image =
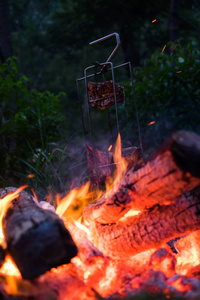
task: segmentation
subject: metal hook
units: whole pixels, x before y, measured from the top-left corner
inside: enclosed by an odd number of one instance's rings
[[[92,43],[91,41],[89,45],[93,45],[105,40],[106,40],[114,36],[116,37],[116,40],[117,44],[113,51],[109,57],[106,62],[110,62],[116,53],[119,47],[120,43],[120,38],[118,33],[114,33],[110,34],[94,41]]]

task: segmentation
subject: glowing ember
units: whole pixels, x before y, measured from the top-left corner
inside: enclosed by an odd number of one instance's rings
[[[151,21],[153,22],[152,23],[156,22],[156,19],[155,19]]]
[[[185,275],[186,275],[190,268],[200,265],[200,253],[198,231],[197,232],[189,234],[189,235],[181,239],[177,242],[177,247],[180,253],[179,254],[177,260],[177,270],[180,274]]]
[[[24,189],[27,188],[27,185],[24,185],[19,188],[14,192],[5,196],[3,199],[0,199],[0,219],[1,229],[2,227],[2,219],[6,211],[9,206],[11,201],[18,197],[19,193]]]

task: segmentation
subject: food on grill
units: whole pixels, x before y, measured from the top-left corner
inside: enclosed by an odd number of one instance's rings
[[[106,109],[115,104],[114,90],[113,85],[113,81],[106,81],[104,82],[88,82],[87,88],[89,93],[89,105],[94,108]],[[121,86],[117,84],[115,84],[115,88],[117,103],[124,103],[124,87]]]

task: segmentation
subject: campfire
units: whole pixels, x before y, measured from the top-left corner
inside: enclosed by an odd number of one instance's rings
[[[25,186],[18,189],[11,187],[0,189],[0,197],[1,227],[2,231],[0,253],[0,292],[4,299],[72,299],[130,299],[134,299],[143,294],[154,296],[162,294],[164,298],[179,297],[186,299],[200,299],[200,242],[199,238],[200,222],[200,137],[194,133],[186,131],[180,131],[174,133],[158,150],[145,161],[136,161],[130,170],[126,170],[127,161],[121,154],[120,137],[114,154],[116,167],[114,180],[108,180],[106,192],[92,190],[89,182],[82,187],[73,189],[64,199],[58,199],[56,208],[45,202],[39,202],[30,194],[24,190]],[[78,200],[80,204],[81,210],[75,210]]]

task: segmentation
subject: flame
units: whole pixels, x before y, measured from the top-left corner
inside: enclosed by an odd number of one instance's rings
[[[82,211],[88,202],[93,201],[100,198],[103,192],[100,190],[90,190],[90,181],[89,181],[81,187],[72,189],[66,196],[61,199],[60,195],[57,195],[56,200],[57,205],[56,212],[59,217],[64,217],[71,221],[78,220],[81,216]],[[122,156],[121,141],[121,137],[119,133],[116,143],[114,151],[113,156],[114,163],[116,167],[113,178],[109,178],[106,183],[106,189],[105,196],[110,191],[113,186],[117,185],[125,173],[127,168],[127,164],[126,160]],[[111,145],[109,148],[113,146]]]
[[[153,22],[152,23],[156,22],[158,20],[155,19],[151,21]]]
[[[114,151],[113,156],[114,163],[116,167],[113,178],[108,178],[108,180],[106,182],[106,191],[105,195],[107,196],[109,191],[115,186],[118,184],[122,177],[125,173],[126,172],[128,163],[127,162],[122,156],[121,137],[119,133],[118,135]]]
[[[182,293],[191,289],[190,285],[183,282],[182,277],[177,276],[187,275],[191,268],[200,265],[200,251],[199,232],[198,231],[181,238],[176,245],[180,252],[176,255],[177,263],[174,254],[170,254],[163,259],[160,255],[149,264],[150,258],[156,249],[151,249],[138,254],[128,260],[120,261],[116,261],[109,257],[104,257],[95,252],[94,248],[91,252],[91,256],[88,262],[83,260],[78,255],[71,260],[71,264],[76,267],[78,276],[82,279],[85,285],[94,288],[102,297],[106,297],[115,293],[122,295],[125,281],[131,281],[126,285],[138,290],[142,284],[142,280],[149,277],[149,270],[152,269],[160,275],[162,280],[161,272],[170,279],[166,286],[169,285]],[[56,212],[59,216],[70,221],[69,223],[74,225],[82,231],[82,235],[89,240],[91,235],[90,230],[81,223],[81,218],[82,210],[88,202],[93,201],[100,198],[102,191],[98,190],[91,190],[90,180],[80,187],[72,189],[67,196],[56,195],[56,201],[57,205]],[[113,178],[109,178],[106,184],[106,188],[105,197],[111,189],[115,189],[127,169],[127,161],[122,157],[121,137],[118,135],[113,155],[114,164],[116,168]],[[5,276],[9,294],[20,294],[18,280],[22,280],[20,273],[18,269],[8,254],[4,263],[0,270],[0,274]],[[27,186],[23,186],[14,192],[4,197],[0,202],[0,217],[1,225],[3,217],[12,200],[16,198],[18,194]],[[51,269],[51,274],[55,273],[55,278],[67,267],[63,266]],[[138,215],[140,211],[129,210],[120,221],[130,216]],[[171,298],[170,291],[167,287],[163,290],[166,298]],[[4,240],[2,228],[0,226],[0,239]],[[156,121],[152,121],[147,125],[152,125]],[[111,144],[108,150],[109,152],[113,146]],[[141,274],[141,279],[135,274]],[[69,299],[67,294],[63,299]],[[70,271],[70,264],[68,267]]]
[[[0,270],[0,271],[1,274],[5,274],[10,276],[14,276],[21,277],[21,275],[17,267],[10,256],[8,255],[7,255],[4,263]]]
[[[67,210],[70,206],[76,199],[80,199],[85,202],[85,201],[87,197],[90,185],[90,184],[89,180],[87,183],[78,189],[79,188],[74,188],[74,189],[70,191],[70,193],[63,198],[62,198],[59,202],[57,198],[57,205],[56,212],[58,215],[58,216],[62,217]]]
[[[0,269],[0,274],[5,275],[9,293],[14,294],[16,294],[18,289],[17,286],[16,279],[17,277],[21,278],[21,275],[17,267],[10,256],[8,255],[7,255],[3,264],[1,268]],[[4,242],[4,236],[2,226],[2,220],[5,213],[9,206],[11,201],[18,197],[19,193],[28,186],[24,185],[19,188],[15,191],[10,194],[7,194],[5,197],[1,199],[0,204],[0,242],[3,246]]]
[[[93,201],[100,197],[102,193],[102,191],[96,190],[90,191],[90,181],[88,181],[88,182],[79,188],[75,188],[70,191],[66,196],[61,199],[60,198],[58,194],[56,200],[57,205],[56,212],[57,213],[59,217],[63,217],[67,218],[71,220],[76,220],[80,218],[83,210],[87,203],[93,200]]]
[[[22,186],[12,193],[11,194],[7,194],[4,198],[0,199],[0,225],[2,229],[2,219],[5,213],[9,206],[11,201],[17,198],[20,192],[27,187],[27,185],[23,185],[25,186]]]
[[[9,292],[11,294],[17,294],[18,289],[17,284],[17,278],[21,278],[21,275],[17,267],[10,256],[8,255],[7,255],[4,263],[0,270],[0,274],[5,275],[5,279],[6,279],[7,286],[5,287],[8,293]]]

